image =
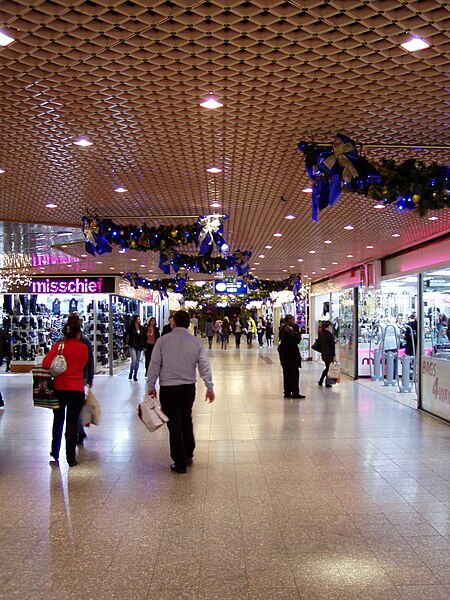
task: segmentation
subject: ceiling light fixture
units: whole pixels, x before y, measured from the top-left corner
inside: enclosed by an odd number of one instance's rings
[[[110,270],[114,270],[116,268],[112,266],[111,265]]]
[[[131,258],[131,261],[136,262],[137,260],[137,258]]]
[[[338,265],[338,262],[332,262],[333,265]]]
[[[216,109],[222,107],[223,107],[223,103],[218,102],[215,98],[211,97],[205,101],[199,104],[201,106],[208,109]]]
[[[209,173],[217,174],[222,172],[222,169],[214,165],[206,169]]]
[[[381,203],[378,203],[372,207],[376,209],[381,209],[385,208],[386,205]]]
[[[292,220],[296,218],[294,215],[290,214],[289,214],[285,216],[285,219],[290,220]]]
[[[349,255],[351,254],[347,255],[347,258],[353,258],[353,255]]]
[[[77,145],[83,147],[87,147],[93,145],[93,143],[84,138],[80,138],[80,139],[72,143],[75,145]]]
[[[213,202],[210,206],[213,208],[217,208],[221,207],[221,204],[217,202]]]
[[[272,249],[272,246],[270,245],[266,245],[265,248],[268,249]]]
[[[129,191],[126,188],[122,187],[118,187],[114,189],[114,191],[119,193],[123,193]]]
[[[265,255],[261,255],[263,254],[259,255],[259,258],[265,258]]]
[[[322,267],[321,270],[326,270],[326,268],[324,267]]]
[[[85,258],[87,257],[87,254],[81,254],[80,257]]]
[[[391,237],[400,237],[400,234],[396,233],[395,233],[391,235],[393,236]]]
[[[261,264],[258,262],[253,263],[256,265],[257,265]]]
[[[366,248],[368,249],[372,249],[375,247],[372,245],[367,245]]]
[[[7,35],[0,31],[0,46],[6,46],[11,43],[15,41],[15,39]]]
[[[324,243],[326,244],[330,244],[333,242],[330,240],[325,240]]]
[[[313,189],[311,187],[307,187],[303,189],[302,188],[302,192],[307,193],[312,193]]]
[[[317,252],[315,250],[311,250],[311,251],[308,252],[312,254],[313,254]]]
[[[103,264],[102,261],[97,261],[97,264]]]
[[[302,259],[298,259],[298,262],[304,262],[304,259],[300,258]]]
[[[438,220],[438,217],[436,216],[432,216],[428,218],[428,220],[433,221]]]
[[[120,253],[125,253],[126,251],[124,248],[118,251]]]
[[[344,225],[344,229],[348,230],[352,230],[355,228],[350,224],[345,226]]]
[[[282,237],[282,234],[278,232],[277,232],[272,235],[275,237]]]
[[[401,47],[410,52],[412,52],[424,49],[429,47],[430,45],[426,42],[423,40],[419,38],[414,38],[409,41],[402,44],[401,43]]]
[[[5,172],[5,170],[1,168],[0,169],[0,174],[6,173]]]
[[[56,208],[57,206],[57,204],[50,202],[45,205],[48,208]]]

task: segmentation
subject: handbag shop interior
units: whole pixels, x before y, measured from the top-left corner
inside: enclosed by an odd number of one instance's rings
[[[337,357],[343,372],[350,376],[376,379],[374,365],[375,349],[381,353],[381,374],[380,385],[390,385],[398,401],[411,400],[417,404],[420,395],[420,407],[450,421],[450,340],[448,322],[450,311],[450,267],[383,280],[379,289],[368,289],[364,285],[313,296],[311,302],[313,317],[313,328],[316,333],[321,320],[331,320],[337,341],[336,347]],[[386,379],[386,352],[392,353],[394,362],[391,384]],[[403,369],[404,357],[409,357],[408,366]]]
[[[97,374],[114,374],[126,367],[128,355],[123,342],[125,332],[133,315],[139,315],[144,325],[150,316],[155,316],[158,324],[168,319],[168,309],[167,302],[161,302],[158,294],[144,293],[117,281],[118,291],[122,294],[108,293],[3,293],[0,298],[0,317],[3,329],[10,337],[10,356],[4,355],[7,371],[16,372],[26,372],[42,361],[43,357],[60,337],[62,328],[69,313],[77,312],[82,320],[83,332],[92,344],[94,355],[94,369]]]

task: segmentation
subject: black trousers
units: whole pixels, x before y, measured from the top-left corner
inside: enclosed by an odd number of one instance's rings
[[[186,385],[168,386],[160,386],[160,397],[161,407],[169,419],[167,424],[169,432],[170,454],[172,459],[177,467],[185,467],[187,460],[192,458],[195,447],[192,418],[192,409],[195,398],[195,384],[184,384]]]
[[[85,397],[84,391],[61,390],[57,390],[56,394],[59,402],[59,408],[53,411],[54,415],[52,434],[52,441],[51,454],[57,459],[59,455],[64,424],[66,418],[66,429],[65,433],[66,445],[66,456],[68,462],[74,462],[76,453],[77,431],[77,426],[80,413]]]
[[[321,384],[323,384],[324,378],[325,380],[328,374],[328,371],[332,361],[328,361],[330,362],[325,362],[325,367],[321,375],[319,382]]]
[[[299,367],[295,366],[287,365],[282,365],[283,375],[283,380],[284,396],[299,396]]]
[[[144,352],[145,358],[145,376],[147,376],[147,374],[152,354],[154,348],[154,344],[150,344],[148,345],[147,345],[145,353]]]
[[[240,343],[242,332],[236,332],[235,335],[236,348],[240,348]]]

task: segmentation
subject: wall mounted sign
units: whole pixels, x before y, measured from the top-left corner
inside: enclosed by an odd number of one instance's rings
[[[72,277],[56,276],[54,277],[32,277],[29,285],[23,285],[13,286],[8,290],[13,293],[52,294],[94,294],[115,293],[116,277]]]
[[[235,280],[234,282],[218,281],[214,281],[214,290],[216,294],[247,294],[247,286],[245,282],[241,280]]]

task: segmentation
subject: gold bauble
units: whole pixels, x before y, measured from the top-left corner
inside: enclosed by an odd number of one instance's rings
[[[413,202],[416,204],[418,204],[421,198],[421,195],[419,194],[414,194],[412,197]]]

